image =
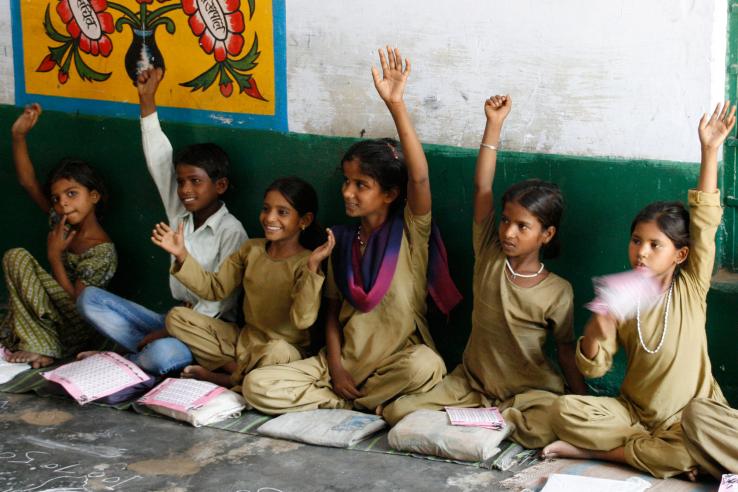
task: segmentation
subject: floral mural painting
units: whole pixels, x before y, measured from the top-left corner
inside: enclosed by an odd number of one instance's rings
[[[157,3],[169,3],[152,9],[153,0],[137,0],[138,11],[131,9],[122,4],[105,0],[58,0],[55,10],[60,20],[65,24],[68,36],[56,29],[47,9],[44,18],[44,26],[47,36],[61,45],[49,46],[49,54],[45,56],[36,70],[42,72],[50,71],[58,67],[58,79],[61,84],[67,83],[71,69],[83,80],[100,82],[106,80],[111,74],[95,71],[86,64],[82,52],[91,56],[109,56],[113,49],[113,44],[109,36],[114,30],[121,32],[126,25],[133,31],[133,37],[125,55],[125,70],[133,82],[140,71],[151,66],[165,68],[164,58],[156,43],[157,27],[162,26],[171,34],[177,29],[169,15],[179,10],[188,16],[188,24],[203,51],[214,56],[214,64],[202,73],[181,85],[196,90],[208,90],[217,79],[222,97],[230,97],[233,92],[233,81],[237,83],[238,93],[252,98],[265,100],[258,89],[256,79],[248,72],[256,67],[259,56],[257,36],[254,32],[250,49],[241,57],[245,45],[244,34],[246,24],[239,0],[184,0],[180,3],[171,3],[167,0],[157,0]],[[249,14],[253,14],[256,0],[249,0],[248,5]],[[118,16],[115,21],[112,12]]]
[[[286,95],[284,39],[284,0],[11,0],[11,12],[14,17],[14,47],[23,57],[18,69],[25,74],[16,87],[20,104],[41,99],[45,97],[69,101],[57,107],[101,114],[108,108],[114,113],[135,115],[136,93],[132,86],[141,71],[150,67],[162,68],[165,73],[159,104],[163,107],[183,109],[182,118],[254,127],[284,129],[286,125]]]

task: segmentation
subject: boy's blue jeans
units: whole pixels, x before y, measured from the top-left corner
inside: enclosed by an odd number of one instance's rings
[[[150,374],[161,375],[182,369],[193,362],[193,357],[188,347],[181,341],[173,337],[162,338],[149,343],[140,352],[137,346],[140,340],[150,333],[164,328],[165,315],[154,312],[140,305],[99,288],[90,286],[84,289],[77,300],[77,308],[82,317],[99,332],[131,353],[126,357]]]

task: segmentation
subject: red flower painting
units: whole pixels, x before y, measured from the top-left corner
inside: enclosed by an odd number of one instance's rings
[[[240,0],[182,0],[182,9],[189,17],[189,25],[195,35],[199,37],[200,46],[208,54],[213,54],[217,62],[224,62],[229,55],[234,56],[240,53],[244,45],[243,33],[245,28],[244,16],[240,11]]]
[[[112,15],[105,11],[107,7],[107,0],[60,0],[56,7],[57,12],[64,23],[69,34],[75,39],[79,39],[79,49],[94,56],[99,54],[106,57],[111,53],[113,46],[108,34],[114,32],[114,23]]]

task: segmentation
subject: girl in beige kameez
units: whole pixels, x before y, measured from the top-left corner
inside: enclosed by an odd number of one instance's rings
[[[649,273],[659,282],[663,293],[660,301],[654,308],[638,314],[635,319],[618,322],[608,315],[594,314],[577,345],[576,362],[585,377],[602,377],[611,367],[615,353],[621,345],[627,353],[628,365],[618,398],[571,395],[560,397],[552,408],[552,426],[559,440],[544,448],[543,455],[549,457],[586,458],[626,463],[659,478],[666,478],[687,472],[693,479],[697,463],[684,446],[680,419],[685,406],[694,398],[705,398],[724,403],[724,397],[712,374],[705,331],[707,294],[709,290],[715,255],[715,233],[721,221],[722,213],[717,177],[717,153],[735,124],[735,108],[728,103],[718,105],[711,117],[703,116],[699,125],[702,158],[698,186],[688,193],[689,213],[680,202],[656,202],[643,209],[632,223],[629,253],[631,266]]]

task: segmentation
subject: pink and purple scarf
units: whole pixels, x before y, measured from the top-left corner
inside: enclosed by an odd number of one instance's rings
[[[391,216],[383,225],[370,236],[362,257],[355,225],[339,225],[332,228],[336,241],[336,245],[331,259],[336,284],[346,300],[360,312],[369,312],[380,303],[389,288],[397,266],[404,228],[403,212],[399,211]],[[447,315],[460,301],[462,297],[450,276],[446,250],[438,228],[433,222],[429,246],[429,260],[427,277],[429,294],[441,311]]]

